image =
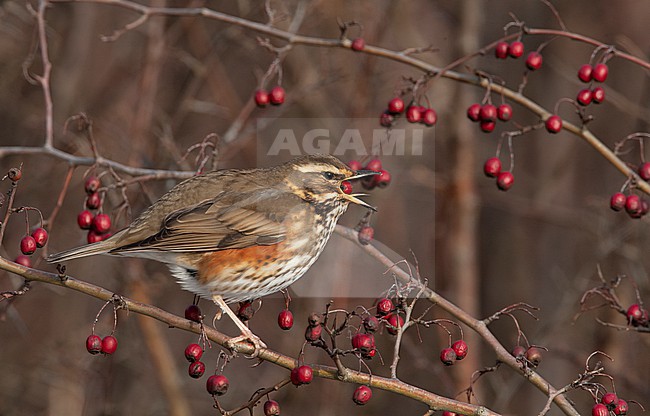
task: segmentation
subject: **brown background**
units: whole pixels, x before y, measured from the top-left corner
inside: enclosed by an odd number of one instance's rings
[[[634,277],[648,300],[648,223],[609,211],[608,198],[626,179],[585,143],[565,132],[552,137],[542,130],[515,139],[515,186],[505,194],[481,174],[482,161],[494,154],[500,131],[513,126],[501,124],[488,136],[464,118],[466,106],[484,97],[481,89],[441,79],[429,84],[427,96],[440,116],[437,128],[426,131],[424,156],[382,158],[395,179],[389,188],[374,191],[369,199],[380,211],[373,218],[377,239],[403,257],[418,259],[421,274],[442,294],[480,318],[519,301],[540,307],[538,322],[523,314],[517,315],[530,342],[549,348],[539,372],[558,388],[570,382],[582,371],[585,358],[594,350],[604,351],[615,360],[605,363],[620,396],[649,404],[648,335],[621,332],[598,325],[595,316],[623,325],[625,319],[609,311],[591,312],[574,321],[582,292],[597,285],[596,269],[599,264],[608,280],[619,273]],[[118,7],[82,4],[58,4],[47,12],[49,49],[53,65],[52,84],[56,146],[73,154],[90,155],[84,137],[62,132],[66,118],[83,111],[92,119],[101,155],[129,165],[166,169],[193,169],[192,158],[179,163],[183,151],[212,132],[224,137],[236,117],[247,107],[259,80],[273,58],[250,31],[206,19],[155,18],[112,43],[99,40],[137,16]],[[82,415],[216,414],[202,380],[189,379],[182,351],[195,337],[133,314],[120,313],[118,353],[109,358],[88,355],[83,345],[101,303],[79,294],[37,284],[29,294],[4,309],[0,331],[0,415]],[[298,33],[327,38],[338,37],[336,19],[361,21],[367,43],[396,50],[431,45],[439,50],[421,57],[439,67],[500,37],[511,12],[532,27],[558,27],[547,7],[539,1],[465,1],[354,1],[272,2],[280,28],[288,28],[297,10],[305,13]],[[245,128],[229,143],[220,144],[219,167],[249,167],[258,164],[256,122],[258,118],[333,118],[377,117],[406,76],[421,75],[403,64],[346,50],[296,46],[282,65],[288,103],[278,108],[251,111]],[[24,79],[21,67],[32,46],[35,23],[22,1],[0,1],[0,145],[42,146],[44,119],[42,91]],[[650,4],[642,0],[621,2],[579,0],[558,4],[558,11],[570,29],[645,57],[650,50],[647,26]],[[69,264],[69,273],[122,294],[147,300],[179,315],[193,298],[175,285],[164,267],[154,262],[99,258]],[[407,334],[399,375],[407,382],[451,397],[467,386],[471,371],[494,364],[494,353],[469,334],[470,357],[452,368],[443,368],[437,357],[447,337],[438,329]],[[616,58],[610,61],[606,103],[589,109],[596,119],[588,126],[609,146],[632,132],[648,130],[648,73]],[[365,408],[356,407],[350,399],[355,386],[318,379],[308,387],[284,389],[273,395],[287,414],[424,414],[427,410],[420,404],[379,390]],[[323,257],[300,283],[340,287],[361,279],[369,282],[368,298],[349,298],[341,289],[335,307],[371,306],[375,291],[388,289],[391,278],[353,246],[334,236]],[[525,93],[550,110],[561,97],[573,97],[581,87],[575,75],[578,67],[589,59],[592,47],[560,38],[545,49],[543,68],[531,76]],[[16,204],[39,207],[47,217],[54,206],[67,165],[46,156],[3,157],[0,170],[25,163]],[[483,377],[475,387],[478,401],[503,414],[538,414],[546,398],[507,368]],[[280,298],[267,299],[251,327],[274,348],[297,356],[308,312],[322,310],[328,299],[296,296],[292,304],[297,324],[291,332],[281,332],[274,321],[283,304]],[[230,409],[248,398],[256,388],[278,382],[287,372],[267,363],[251,370],[252,362],[240,358],[226,368],[232,388],[221,402]],[[51,231],[50,251],[81,245],[86,237],[73,223],[83,204],[82,167],[77,170],[57,223]],[[496,61],[491,53],[466,65],[500,75],[515,90],[524,68],[522,60]],[[208,7],[256,21],[267,21],[260,1],[205,2]],[[171,186],[173,180],[129,187],[128,196],[134,215]],[[15,258],[25,225],[18,216],[10,222],[1,255]],[[516,345],[513,321],[503,318],[491,328],[507,348]],[[589,412],[591,396],[583,391],[569,394],[582,414]],[[536,123],[536,117],[515,104],[514,119],[521,124]],[[0,290],[15,288],[20,280],[5,273],[0,279]],[[391,339],[385,334],[378,343],[387,362],[391,359]],[[180,7],[201,5],[197,2],[152,0],[152,4]],[[324,353],[307,348],[306,362],[328,362]],[[162,378],[178,383],[180,395],[164,394]],[[618,294],[626,306],[635,300],[627,282]],[[363,213],[353,207],[342,222],[353,226]],[[109,312],[97,325],[100,335],[111,329]],[[207,352],[206,365],[213,369],[218,354],[216,347]],[[114,191],[104,207],[108,212],[122,201]],[[527,51],[549,38],[525,37]],[[371,366],[378,375],[390,374],[376,359]],[[575,122],[569,104],[561,112]],[[638,164],[636,149],[625,159]],[[210,317],[215,308],[201,303]],[[227,322],[218,328],[235,333]],[[434,307],[431,317],[445,317]]]

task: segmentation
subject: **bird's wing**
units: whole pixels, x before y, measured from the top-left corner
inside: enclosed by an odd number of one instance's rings
[[[170,213],[164,220],[159,232],[140,241],[113,249],[112,253],[155,250],[177,252],[203,252],[226,249],[243,248],[258,245],[268,245],[277,244],[286,238],[286,229],[283,224],[284,216],[282,207],[290,207],[300,203],[300,199],[291,193],[272,189],[246,193],[224,192],[214,199],[206,201],[190,207]]]

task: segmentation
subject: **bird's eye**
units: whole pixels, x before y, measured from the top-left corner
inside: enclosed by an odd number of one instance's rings
[[[327,171],[325,172],[323,172],[323,177],[324,175],[325,179],[330,180],[334,179],[335,175],[334,173]]]

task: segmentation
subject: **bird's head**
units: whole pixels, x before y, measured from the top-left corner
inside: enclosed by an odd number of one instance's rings
[[[317,204],[344,203],[346,204],[350,202],[374,210],[376,209],[357,197],[365,194],[347,194],[340,188],[343,181],[355,179],[377,174],[373,171],[354,171],[335,157],[327,155],[307,155],[289,161],[283,167],[286,171],[285,181],[292,191],[305,200]]]

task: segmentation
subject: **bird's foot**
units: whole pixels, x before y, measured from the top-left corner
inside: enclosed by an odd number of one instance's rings
[[[227,348],[233,351],[236,351],[236,344],[246,341],[252,344],[254,348],[254,350],[250,357],[254,358],[257,357],[260,351],[267,348],[267,346],[261,339],[261,338],[254,334],[247,328],[247,330],[242,332],[241,336],[234,337],[228,340],[226,343]]]

